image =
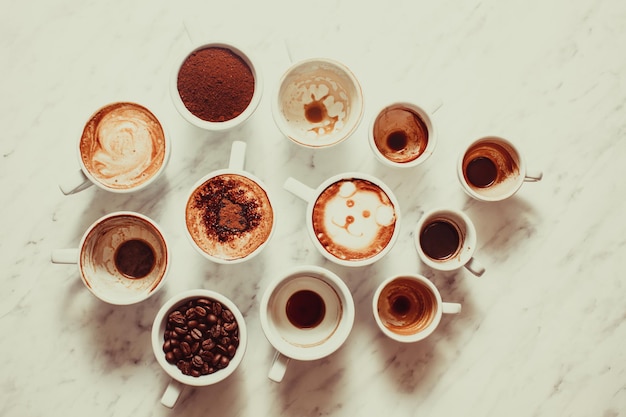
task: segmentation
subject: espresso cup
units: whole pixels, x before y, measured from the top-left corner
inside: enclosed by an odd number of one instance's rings
[[[440,323],[443,314],[458,314],[461,310],[461,304],[455,303],[443,302],[439,291],[431,281],[421,275],[408,273],[395,276],[386,279],[378,287],[373,297],[373,315],[378,326],[383,333],[390,338],[399,342],[410,343],[419,341],[424,339],[433,333]]]
[[[493,136],[488,136],[478,139],[469,145],[459,158],[457,166],[457,174],[464,191],[470,196],[480,201],[499,201],[510,197],[516,193],[524,182],[536,182],[542,179],[542,171],[532,171],[527,169],[526,162],[514,144],[504,138]]]
[[[477,243],[476,230],[470,218],[462,211],[450,209],[438,209],[424,213],[418,222],[414,236],[414,242],[420,259],[428,266],[436,270],[445,271],[452,271],[464,267],[477,276],[481,276],[486,271],[483,265],[473,257]]]
[[[355,307],[350,291],[343,281],[333,272],[317,266],[299,266],[291,269],[270,283],[263,294],[260,305],[260,318],[262,327],[267,339],[277,351],[267,377],[276,382],[282,382],[290,359],[305,361],[315,360],[328,356],[341,347],[351,332],[355,315]]]
[[[317,189],[313,189],[291,177],[285,181],[284,188],[308,203],[306,214],[306,226],[314,246],[327,259],[343,266],[364,266],[376,262],[389,252],[397,239],[400,229],[400,206],[391,189],[378,179],[368,174],[348,172],[331,177],[321,184]]]
[[[239,141],[233,141],[228,168],[211,172],[199,180],[192,188],[185,207],[185,220],[187,236],[195,249],[206,258],[219,264],[233,264],[248,260],[260,253],[270,240],[274,230],[276,221],[275,214],[267,188],[261,180],[244,170],[246,143]]]
[[[360,85],[356,77],[344,64],[330,59],[317,58],[304,60],[294,64],[285,72],[279,81],[278,88],[272,99],[273,118],[280,131],[293,142],[307,148],[321,148],[333,146],[345,140],[356,130],[362,118],[363,110],[363,97]]]
[[[155,222],[142,214],[126,211],[119,211],[103,216],[92,224],[83,235],[78,248],[53,250],[50,261],[57,264],[78,264],[80,276],[86,287],[98,298],[108,303],[116,305],[129,305],[145,300],[162,287],[169,269],[170,259],[169,249],[163,233]]]
[[[229,43],[214,41],[200,45],[176,60],[170,81],[170,94],[175,107],[181,116],[192,125],[211,131],[225,131],[240,125],[251,117],[257,108],[262,96],[263,87],[261,73],[249,55],[239,47]]]
[[[227,378],[237,369],[243,359],[247,346],[247,328],[243,315],[234,303],[222,294],[210,290],[196,289],[180,293],[167,301],[156,314],[151,331],[152,348],[157,361],[166,373],[172,378],[162,396],[161,403],[168,408],[173,408],[186,385],[196,387],[213,385]]]
[[[380,110],[372,121],[369,131],[369,144],[374,154],[381,163],[394,168],[408,168],[418,166],[428,159],[434,151],[437,139],[437,131],[429,114],[424,108],[409,102],[396,102],[386,106]]]
[[[106,105],[95,112],[86,123],[77,145],[79,163],[81,169],[63,180],[59,186],[64,195],[73,194],[83,190],[94,184],[104,190],[119,193],[127,193],[142,189],[153,183],[164,170],[169,159],[171,145],[161,123],[151,110],[139,104],[128,102],[117,102]]]

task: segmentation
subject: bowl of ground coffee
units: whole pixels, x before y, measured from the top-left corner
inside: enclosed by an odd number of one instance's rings
[[[246,121],[254,112],[258,106],[262,93],[262,85],[260,73],[248,55],[239,48],[227,43],[215,42],[204,44],[195,48],[177,61],[171,78],[170,89],[173,102],[177,110],[188,122],[203,129],[219,131],[230,129]]]

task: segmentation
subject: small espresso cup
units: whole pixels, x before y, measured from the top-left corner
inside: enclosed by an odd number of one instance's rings
[[[262,327],[267,339],[277,351],[268,375],[271,380],[279,383],[283,380],[290,359],[309,361],[326,357],[341,347],[351,332],[355,315],[355,307],[350,291],[343,281],[333,272],[317,266],[301,266],[293,268],[271,282],[263,294],[260,305],[260,318]]]
[[[428,111],[418,105],[408,102],[396,102],[386,106],[380,110],[372,121],[368,134],[371,149],[379,161],[388,166],[396,168],[410,168],[420,165],[430,157],[434,151],[437,140],[437,131]]]
[[[168,162],[171,151],[170,141],[161,123],[151,110],[139,104],[131,102],[115,102],[100,108],[87,120],[77,145],[78,157],[81,169],[63,180],[58,186],[65,195],[77,193],[94,184],[104,190],[119,193],[127,193],[137,191],[146,187],[154,182],[164,170]]]
[[[191,124],[197,127],[211,131],[224,131],[237,127],[249,119],[256,110],[261,99],[263,89],[262,76],[250,55],[239,47],[229,43],[218,41],[210,41],[196,47],[177,59],[170,80],[170,93],[174,106],[182,117]]]
[[[353,133],[361,122],[363,111],[363,97],[361,87],[356,77],[345,65],[334,60],[323,58],[315,58],[301,61],[294,64],[284,73],[280,80],[272,101],[273,118],[280,131],[293,142],[307,148],[325,148],[341,143]]]
[[[524,182],[536,182],[541,180],[543,175],[541,171],[532,171],[527,168],[525,160],[514,144],[503,138],[495,136],[489,136],[478,139],[469,145],[459,158],[457,166],[457,174],[462,187],[469,196],[482,201],[500,201],[510,197],[516,193]]]
[[[461,310],[461,304],[455,303],[443,302],[438,290],[432,282],[423,276],[409,273],[395,276],[388,278],[379,285],[373,297],[373,315],[378,326],[383,333],[390,338],[399,342],[410,343],[419,341],[424,339],[433,333],[440,323],[443,314],[458,314]]]
[[[470,218],[462,211],[450,209],[437,209],[426,213],[419,219],[414,236],[414,242],[420,259],[428,266],[436,270],[445,271],[452,271],[464,267],[477,276],[481,276],[485,272],[485,268],[473,257],[477,243],[476,230]]]
[[[162,287],[169,269],[170,259],[169,249],[165,238],[158,225],[151,219],[141,214],[127,211],[119,211],[103,216],[92,224],[83,235],[78,248],[53,250],[50,261],[59,264],[78,264],[81,279],[87,288],[98,298],[108,303],[116,305],[129,305],[145,300]]]
[[[400,229],[400,206],[391,189],[378,179],[368,174],[352,172],[347,172],[332,177],[323,182],[317,189],[313,189],[291,177],[285,181],[284,188],[308,203],[306,214],[306,226],[314,246],[327,259],[343,266],[364,266],[376,262],[389,252],[397,239]]]
[[[247,346],[247,328],[243,315],[234,303],[222,294],[210,290],[196,289],[182,292],[168,300],[160,309],[155,317],[151,332],[151,337],[153,352],[158,363],[172,379],[168,385],[161,399],[163,405],[170,408],[174,407],[185,386],[192,386],[196,387],[212,385],[224,380],[236,370],[243,359]]]
[[[270,240],[274,230],[276,221],[275,214],[267,188],[261,180],[244,170],[246,147],[245,142],[233,141],[228,168],[211,172],[199,180],[192,188],[185,206],[185,220],[187,236],[195,249],[206,258],[219,264],[233,264],[248,260],[260,253]]]

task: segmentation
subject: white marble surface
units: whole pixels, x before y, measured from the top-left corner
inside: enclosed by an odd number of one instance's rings
[[[0,256],[0,416],[91,415],[184,416],[410,416],[626,416],[626,284],[620,262],[626,253],[626,53],[626,3],[622,0],[503,0],[365,2],[354,0],[307,2],[285,1],[125,1],[93,2],[40,0],[33,2],[3,2],[0,18],[0,184],[2,190]],[[250,343],[242,365],[231,378],[214,387],[186,389],[173,412],[158,402],[169,379],[153,357],[149,336],[154,314],[171,295],[192,288],[213,288],[234,300],[246,316]],[[305,204],[282,189],[283,180],[292,175],[314,186],[332,175],[350,169],[380,176],[397,194],[404,214],[400,239],[387,257],[371,267],[351,269],[328,264],[314,249],[304,229]],[[356,305],[355,327],[343,348],[322,361],[293,363],[281,385],[266,378],[273,352],[259,325],[259,299],[268,281],[288,267],[309,263],[324,266],[339,274],[351,289]],[[208,171],[226,166],[230,144],[235,138],[248,142],[248,169],[264,180],[275,195],[279,221],[273,240],[260,256],[243,265],[218,266],[200,257],[187,242],[182,229],[182,205],[192,184]],[[117,308],[99,301],[83,287],[75,267],[49,263],[54,248],[76,246],[86,226],[105,213],[133,209],[156,219],[170,238],[173,262],[167,284],[156,296],[138,305]],[[62,196],[57,182],[79,167],[74,147],[85,118],[101,105],[123,99],[135,100],[159,112],[173,142],[172,158],[163,178],[137,195],[113,195],[93,187],[75,196]],[[286,46],[295,60],[322,55],[349,64],[363,85],[366,107],[363,122],[350,140],[331,150],[310,152],[283,139],[272,121],[269,101],[277,80],[290,61]],[[254,117],[237,131],[212,135],[188,125],[175,111],[166,88],[174,59],[204,38],[235,42],[253,53],[264,75],[264,96]],[[406,346],[385,339],[372,318],[370,304],[375,286],[389,275],[404,271],[420,271],[438,285],[445,299],[464,304],[460,316],[444,318],[439,329],[426,341]],[[486,204],[468,200],[456,180],[455,163],[465,143],[485,134],[503,135],[519,145],[531,166],[543,169],[544,181],[526,185],[507,202]],[[433,116],[440,132],[437,150],[424,166],[396,172],[377,162],[367,146],[367,128],[378,107],[400,98],[426,105],[444,104]],[[412,242],[413,228],[422,212],[437,205],[464,209],[478,229],[478,257],[488,270],[480,279],[463,270],[455,274],[434,273],[419,262]]]

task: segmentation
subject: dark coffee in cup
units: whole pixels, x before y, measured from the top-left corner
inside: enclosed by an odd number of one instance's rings
[[[155,251],[149,243],[140,239],[131,239],[119,245],[115,253],[114,262],[117,269],[125,276],[129,278],[142,278],[149,274],[155,265]]]
[[[316,326],[321,323],[325,315],[325,303],[321,296],[315,292],[307,289],[303,289],[296,292],[289,297],[286,306],[286,315],[291,324],[299,328],[311,328]]]
[[[194,190],[189,199],[186,206],[186,225],[191,237],[200,249],[210,256],[225,260],[234,260],[247,257],[261,247],[269,238],[273,229],[274,216],[272,206],[266,192],[256,181],[243,175],[232,173],[226,173],[209,178]]]
[[[378,315],[384,326],[394,333],[404,335],[417,333],[427,328],[433,321],[437,314],[438,304],[437,297],[429,287],[423,283],[414,279],[399,277],[389,282],[382,290],[378,299],[377,306]]]
[[[510,148],[504,143],[487,139],[478,142],[471,146],[465,153],[462,160],[462,169],[464,178],[466,182],[471,188],[481,192],[487,188],[494,187],[508,180],[517,178],[520,174],[519,161],[519,157],[514,149]]]
[[[400,104],[394,104],[383,109],[378,115],[375,120],[372,128],[372,132],[374,143],[379,152],[388,160],[395,163],[407,163],[413,161],[423,154],[428,144],[429,136],[429,130],[426,123],[418,112],[407,106]]]
[[[446,260],[455,256],[460,250],[462,242],[462,236],[459,228],[453,221],[446,219],[433,219],[423,226],[419,239],[422,250],[427,256],[434,260]]]
[[[111,103],[97,111],[85,125],[79,145],[82,162],[88,173],[97,181],[105,187],[115,190],[122,190],[135,188],[141,186],[159,173],[166,160],[166,143],[164,131],[159,121],[150,110],[138,104],[126,102]]]
[[[364,260],[375,256],[385,249],[390,243],[394,234],[397,216],[394,204],[385,191],[375,183],[364,179],[356,178],[349,178],[340,180],[330,185],[320,193],[314,204],[312,214],[312,222],[314,235],[325,250],[338,259],[352,261]]]

